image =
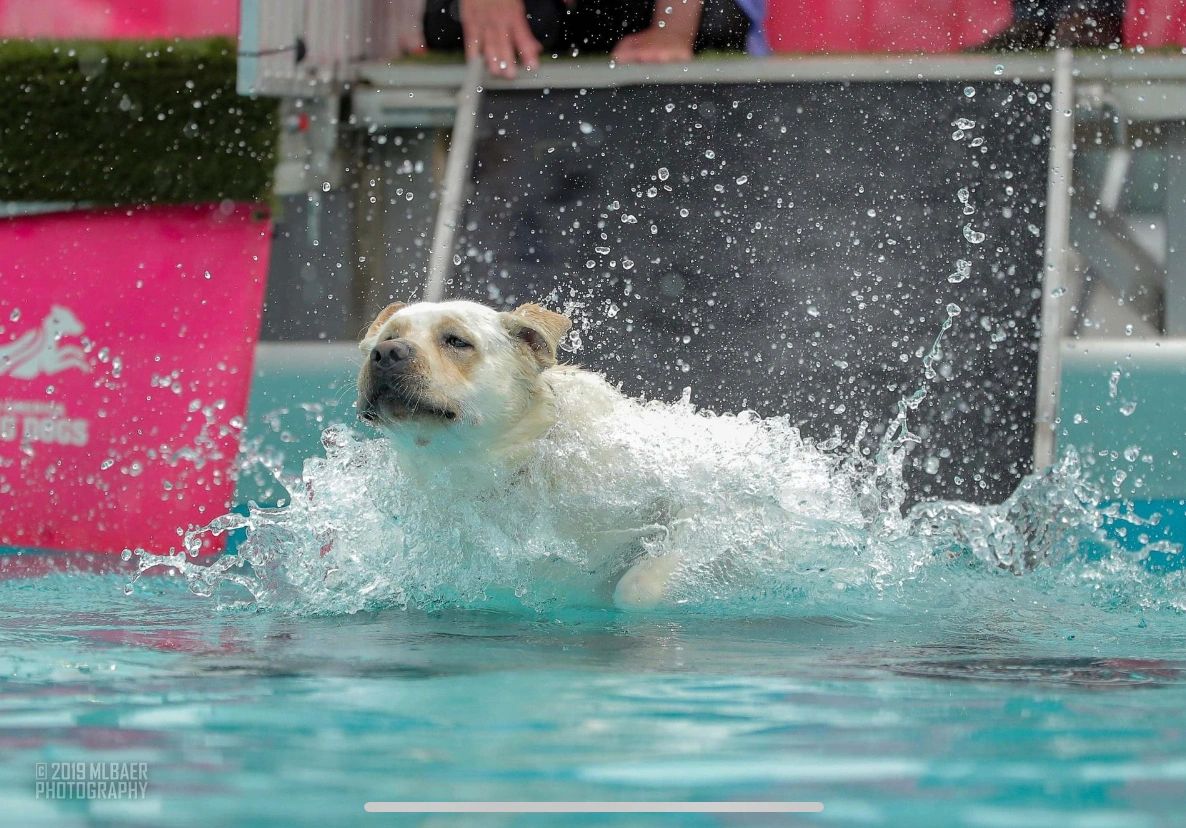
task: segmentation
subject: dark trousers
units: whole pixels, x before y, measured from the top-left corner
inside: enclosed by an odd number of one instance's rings
[[[1014,18],[1019,21],[1023,20],[1045,22],[1057,21],[1074,11],[1094,12],[1103,15],[1125,15],[1125,0],[1013,0]]]
[[[609,52],[622,37],[646,29],[651,23],[654,4],[646,0],[577,0],[570,5],[561,0],[524,0],[530,28],[546,53],[566,53],[574,49],[584,52]],[[732,0],[705,0],[694,50],[743,51],[749,26],[748,19]],[[430,49],[459,50],[464,45],[457,0],[427,0],[424,21],[426,43]]]

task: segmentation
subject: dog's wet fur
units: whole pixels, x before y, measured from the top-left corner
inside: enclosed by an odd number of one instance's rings
[[[481,496],[513,479],[538,449],[538,441],[556,424],[559,410],[574,412],[612,405],[620,393],[596,376],[575,367],[557,364],[558,347],[572,325],[566,316],[529,303],[506,313],[467,301],[389,305],[376,318],[359,344],[365,356],[359,375],[358,416],[389,436],[411,481],[446,480],[453,497]],[[615,580],[614,601],[624,607],[651,606],[664,600],[668,580],[679,564],[675,554],[639,559]],[[589,539],[592,546],[605,544],[603,537]],[[591,552],[604,558],[611,549]]]

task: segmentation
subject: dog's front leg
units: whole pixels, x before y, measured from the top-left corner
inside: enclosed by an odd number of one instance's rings
[[[614,604],[623,609],[647,609],[656,607],[665,601],[672,576],[680,566],[680,555],[674,551],[663,555],[646,557],[634,564],[619,579],[614,591]]]
[[[656,607],[668,600],[672,579],[684,562],[679,539],[690,530],[691,522],[686,510],[682,510],[665,530],[665,536],[661,543],[665,550],[662,554],[646,556],[634,563],[619,579],[614,591],[614,604],[623,609],[647,609]]]

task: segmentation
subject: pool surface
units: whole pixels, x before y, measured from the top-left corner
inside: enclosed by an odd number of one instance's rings
[[[635,617],[607,610],[553,618],[474,611],[383,610],[336,617],[296,617],[247,609],[217,609],[172,578],[143,579],[130,599],[122,575],[62,574],[0,582],[0,812],[11,825],[92,825],[613,824],[1176,825],[1186,794],[1186,621],[1177,613],[1078,608],[1072,615],[1033,598],[1001,600],[992,614],[978,595],[906,614],[883,602],[861,614],[770,618]],[[818,800],[825,812],[803,816],[425,817],[364,814],[365,801],[396,800]],[[50,802],[34,797],[35,762],[81,761],[146,762],[149,786],[144,800]]]
[[[187,578],[147,573],[129,589],[130,573],[54,572],[59,559],[38,553],[0,555],[0,823],[18,825],[727,825],[740,824],[1154,826],[1178,824],[1186,795],[1186,572],[1179,549],[1186,536],[1177,420],[1163,416],[1181,373],[1177,361],[1094,354],[1068,359],[1062,402],[1066,432],[1083,451],[1083,466],[1030,485],[1002,509],[949,510],[906,521],[894,517],[899,499],[871,522],[844,514],[845,489],[833,468],[792,522],[768,509],[818,459],[774,425],[688,420],[688,412],[631,413],[631,428],[671,431],[667,449],[698,463],[696,428],[743,435],[744,462],[721,467],[737,478],[680,478],[681,492],[724,500],[723,519],[703,522],[704,552],[731,545],[742,550],[741,583],[690,584],[681,605],[638,615],[544,598],[526,606],[485,587],[500,575],[530,598],[538,585],[513,566],[487,570],[448,541],[410,558],[394,544],[393,520],[414,536],[415,502],[385,502],[394,485],[375,446],[325,426],[349,418],[344,392],[327,379],[325,399],[306,403],[310,365],[343,382],[343,353],[310,348],[296,373],[277,370],[256,384],[250,435],[256,463],[240,477],[240,499],[273,504],[304,492],[285,508],[257,513],[231,534],[231,546],[249,565],[216,573],[189,567]],[[794,816],[403,816],[364,813],[365,802],[397,800],[819,801],[824,812]],[[37,794],[39,764],[81,762],[145,767],[144,798],[50,800]],[[494,549],[548,541],[535,497],[470,514]],[[1023,542],[1049,555],[1035,571],[1015,576],[998,565]],[[592,497],[635,497],[634,467],[622,467],[621,491],[595,486]],[[422,540],[447,537],[422,513]],[[805,465],[783,465],[788,447]]]

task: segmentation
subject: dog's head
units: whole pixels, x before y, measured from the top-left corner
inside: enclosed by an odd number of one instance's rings
[[[424,445],[443,432],[478,431],[495,439],[529,414],[539,398],[542,372],[556,364],[558,343],[572,325],[567,317],[530,303],[510,312],[500,312],[472,302],[454,301],[438,303],[393,304],[384,309],[370,326],[359,346],[366,356],[359,377],[358,416],[388,432]]]

